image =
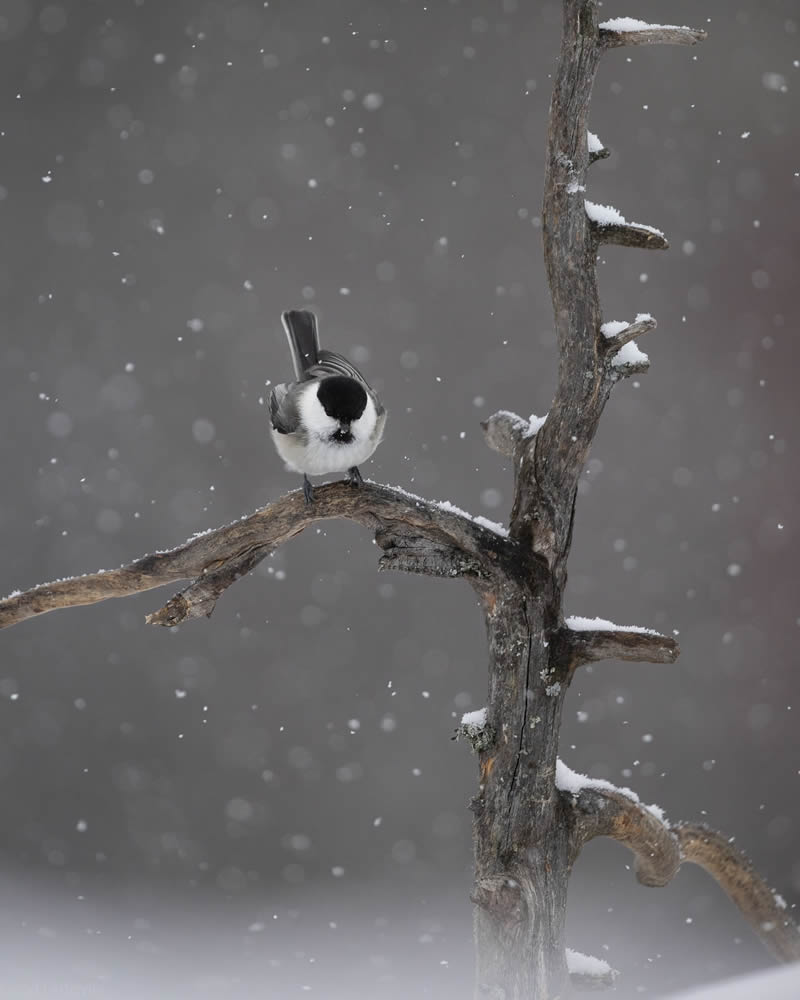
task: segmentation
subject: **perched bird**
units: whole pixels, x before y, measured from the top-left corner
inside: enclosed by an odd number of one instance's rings
[[[303,489],[306,502],[313,502],[313,489],[307,475],[323,475],[347,471],[350,484],[357,486],[363,482],[358,466],[372,455],[383,437],[386,413],[377,395],[358,370],[343,356],[320,348],[315,314],[307,310],[290,310],[282,313],[282,322],[287,335],[297,381],[274,386],[270,395],[271,434],[277,451],[290,470],[303,474]]]

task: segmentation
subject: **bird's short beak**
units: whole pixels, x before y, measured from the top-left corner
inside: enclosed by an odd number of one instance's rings
[[[333,437],[335,440],[346,443],[352,440],[352,434],[349,424],[340,424],[336,431],[334,432]]]

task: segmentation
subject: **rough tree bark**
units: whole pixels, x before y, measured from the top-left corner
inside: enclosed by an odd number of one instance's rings
[[[298,490],[243,519],[117,569],[45,584],[0,601],[0,628],[48,611],[128,595],[183,580],[191,582],[146,621],[167,626],[210,614],[224,590],[311,523],[326,518],[348,518],[370,528],[383,552],[379,567],[468,580],[480,597],[486,620],[489,654],[489,687],[486,714],[461,726],[479,756],[480,784],[474,800],[476,997],[486,1000],[550,1000],[568,995],[570,983],[608,985],[614,978],[609,968],[569,968],[564,932],[568,880],[575,860],[585,844],[598,835],[614,838],[634,852],[636,877],[646,886],[666,885],[685,860],[701,865],[717,880],[779,961],[800,959],[800,934],[782,902],[723,835],[694,824],[669,825],[658,808],[643,806],[631,792],[573,774],[556,759],[562,709],[570,679],[582,664],[608,658],[669,663],[679,654],[674,639],[652,632],[564,618],[562,607],[578,482],[604,406],[616,381],[647,369],[647,359],[632,343],[656,325],[646,314],[627,325],[603,326],[596,277],[596,252],[602,242],[653,250],[668,246],[663,234],[583,200],[588,165],[609,154],[594,135],[587,144],[587,117],[594,76],[604,49],[631,44],[695,44],[705,33],[686,28],[645,24],[627,19],[598,24],[595,0],[563,0],[563,37],[550,111],[543,214],[544,251],[560,351],[559,385],[546,420],[526,420],[502,410],[483,424],[488,445],[511,459],[516,480],[509,532],[446,504],[436,504],[400,490],[369,483],[357,490],[340,483],[317,488],[315,505],[308,507]]]

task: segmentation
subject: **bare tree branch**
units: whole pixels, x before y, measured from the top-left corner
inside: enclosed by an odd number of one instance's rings
[[[632,248],[645,249],[669,249],[669,243],[662,233],[650,227],[635,223],[617,224],[599,224],[592,220],[590,224],[592,236],[597,244],[613,244]]]
[[[652,807],[646,807],[621,789],[589,779],[575,794],[562,791],[573,812],[573,848],[576,856],[586,843],[597,836],[610,837],[625,845],[634,853],[637,880],[648,886],[663,886],[672,879],[683,862],[691,862],[704,868],[720,885],[769,951],[778,961],[800,961],[800,929],[789,913],[785,901],[766,884],[747,857],[732,844],[732,840],[704,825],[688,823],[667,824]]]
[[[487,444],[495,451],[509,458],[515,458],[521,444],[533,437],[541,425],[542,420],[526,419],[510,411],[502,410],[494,414],[481,424]]]
[[[31,617],[57,609],[96,603],[112,597],[123,597],[187,579],[194,582],[146,620],[152,624],[175,625],[187,619],[210,615],[220,594],[282,544],[316,521],[333,518],[347,518],[374,530],[384,553],[382,566],[448,576],[476,574],[491,575],[494,568],[514,561],[514,543],[449,505],[440,505],[397,489],[368,482],[356,489],[346,483],[333,483],[316,488],[314,505],[305,504],[302,491],[295,491],[233,523],[193,537],[176,548],[146,556],[120,568],[56,581],[11,595],[0,602],[0,628],[8,627]]]
[[[656,329],[658,322],[650,315],[641,318],[637,317],[636,321],[627,325],[618,333],[613,336],[603,336],[601,343],[609,352],[614,353],[626,344],[650,331]]]
[[[590,165],[599,160],[607,158],[611,155],[609,149],[603,147],[596,150],[591,150],[589,154],[589,163]]]
[[[629,18],[622,18],[604,22],[599,25],[599,44],[606,48],[626,46],[667,44],[676,45],[693,45],[707,38],[707,31],[682,26],[649,24]],[[614,27],[619,22],[627,22],[638,25],[633,29],[627,30],[623,27]]]
[[[714,878],[740,911],[765,946],[776,959],[784,962],[800,960],[800,929],[788,912],[785,901],[769,887],[755,870],[747,857],[734,846],[731,839],[701,824],[680,823],[671,827],[679,841],[684,860],[701,866]]]
[[[681,857],[677,838],[657,815],[630,795],[612,786],[601,787],[601,783],[590,781],[575,794],[562,792],[571,801],[574,812],[574,848],[576,857],[585,844],[596,837],[608,837],[618,841],[630,849],[635,857],[634,870],[638,881],[645,886],[662,887],[674,877],[680,866]]]
[[[612,659],[637,662],[664,663],[675,663],[680,653],[679,645],[673,638],[656,633],[622,629],[612,630],[578,630],[563,626],[557,634],[556,641],[562,645],[563,654],[571,665],[571,671],[584,664]]]

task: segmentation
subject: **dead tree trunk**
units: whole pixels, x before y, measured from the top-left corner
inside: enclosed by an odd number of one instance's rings
[[[516,487],[509,532],[443,504],[426,501],[399,489],[368,483],[357,491],[342,483],[319,487],[310,507],[299,490],[233,523],[117,569],[43,584],[0,601],[0,629],[47,611],[119,597],[187,579],[191,583],[146,621],[167,626],[211,614],[220,595],[273,551],[316,520],[346,517],[370,528],[383,552],[379,568],[467,579],[480,597],[486,620],[489,651],[488,709],[464,720],[461,729],[479,754],[480,785],[474,800],[476,996],[482,1000],[552,1000],[569,994],[570,981],[611,983],[614,973],[600,961],[573,963],[563,941],[568,879],[576,857],[587,842],[600,835],[615,838],[634,852],[636,877],[645,885],[664,886],[685,860],[701,865],[718,881],[778,960],[800,960],[800,934],[784,905],[724,836],[693,824],[670,825],[656,807],[644,807],[633,793],[572,773],[557,757],[561,713],[571,677],[582,664],[610,658],[669,663],[679,654],[675,640],[647,629],[622,628],[600,620],[564,619],[562,605],[578,482],[604,406],[617,380],[646,370],[649,362],[633,341],[656,326],[649,314],[628,323],[603,324],[595,273],[597,246],[607,242],[645,249],[667,247],[665,236],[651,227],[627,222],[619,213],[584,200],[587,167],[608,153],[586,127],[594,75],[605,48],[636,44],[693,44],[705,36],[701,31],[621,19],[598,24],[595,0],[563,0],[563,39],[550,112],[544,196],[544,250],[560,351],[559,384],[547,418],[525,420],[503,410],[483,424],[488,445],[512,459]]]
[[[564,995],[568,975],[563,937],[568,878],[576,851],[574,808],[556,784],[557,749],[564,696],[576,663],[577,650],[565,630],[562,603],[578,482],[604,406],[617,379],[642,367],[640,362],[618,364],[621,341],[605,337],[594,266],[599,242],[611,240],[646,247],[666,247],[664,237],[643,227],[625,225],[621,217],[603,228],[592,221],[584,199],[586,170],[589,165],[588,110],[594,78],[608,35],[599,28],[594,0],[564,0],[562,44],[549,117],[543,214],[544,252],[560,350],[559,387],[546,420],[537,433],[503,416],[506,433],[490,435],[518,468],[510,533],[520,548],[520,574],[487,591],[484,598],[491,653],[487,724],[494,739],[480,754],[480,792],[475,802],[477,996],[506,1000]],[[664,639],[659,648],[671,660],[678,652],[673,642]],[[680,32],[669,41],[696,41],[700,33]],[[653,656],[649,645],[637,651],[647,660]]]

